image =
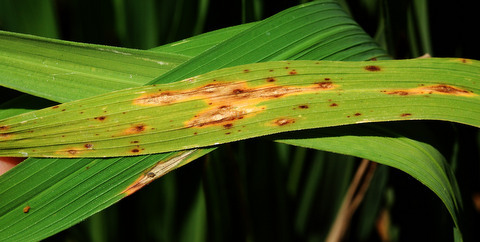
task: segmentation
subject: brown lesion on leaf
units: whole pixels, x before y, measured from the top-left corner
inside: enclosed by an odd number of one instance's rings
[[[399,116],[404,117],[409,117],[413,115],[410,113],[403,113]]]
[[[381,71],[381,67],[376,65],[367,65],[369,66],[365,66],[364,69],[368,71],[374,72]]]
[[[30,211],[31,207],[28,205],[23,208],[23,213],[28,213]]]
[[[140,153],[141,150],[138,148],[133,148],[130,152],[134,154],[136,154]]]
[[[9,139],[13,136],[12,135],[11,133],[0,133],[0,140],[4,140]],[[11,127],[7,125],[3,125],[1,126],[0,127],[0,132],[7,132],[10,128]]]
[[[153,172],[149,172],[145,175],[150,178],[153,178],[157,175]]]
[[[472,62],[472,60],[471,59],[459,58],[458,61],[460,61],[462,63],[467,64],[471,64]]]
[[[234,108],[233,106],[229,105],[225,105],[223,106],[217,107],[213,109],[209,109],[197,115],[191,120],[187,121],[186,126],[189,127],[195,127],[199,128],[207,126],[217,125],[221,125],[225,127],[225,125],[229,126],[234,124],[231,123],[236,120],[242,119],[247,116],[248,112],[247,110]]]
[[[141,124],[135,124],[128,128],[123,131],[122,135],[129,135],[138,134],[143,132],[147,129],[147,125],[145,124],[139,123]]]
[[[335,84],[332,83],[334,82],[329,81],[325,81],[323,82],[318,82],[314,84],[316,84],[320,87],[318,88],[325,89],[333,89],[335,88]]]
[[[95,120],[101,121],[105,121],[107,117],[105,116],[100,116],[98,117],[94,117]]]
[[[60,149],[55,152],[56,156],[54,157],[64,157],[75,158],[80,156],[85,152],[94,152],[94,145],[91,143],[87,143],[80,146],[73,146]]]
[[[455,86],[444,84],[438,84],[436,85],[431,85],[429,86],[421,85],[415,88],[395,90],[384,90],[380,92],[390,95],[398,95],[402,96],[415,95],[442,94],[445,95],[462,96],[469,97],[478,95],[471,91],[460,88]]]
[[[276,126],[283,126],[295,123],[296,120],[293,118],[278,118],[273,121],[273,125]]]
[[[124,190],[121,193],[127,196],[132,194],[153,181],[161,177],[167,173],[175,168],[179,164],[183,161],[189,159],[189,156],[196,150],[189,150],[181,153],[177,156],[158,162],[155,166],[145,171],[132,183]]]
[[[274,84],[275,77],[268,77],[265,85],[250,87],[246,81],[228,82],[216,82],[201,86],[185,90],[177,91],[166,91],[149,94],[143,94],[133,101],[133,105],[150,106],[157,106],[168,105],[193,100],[204,100],[208,107],[200,111],[189,120],[184,123],[185,127],[189,127],[200,128],[214,126],[223,126],[233,124],[234,121],[250,117],[265,110],[265,106],[260,106],[257,104],[266,101],[291,96],[319,92],[334,89],[338,86],[332,82],[323,80],[307,86],[296,86],[278,85]]]
[[[56,151],[55,153],[60,156],[64,157],[68,157],[73,158],[78,157],[78,156],[83,150],[87,150],[86,149],[85,147],[80,148],[76,147],[70,147],[62,149]]]
[[[267,77],[266,79],[266,83],[267,82],[271,83],[276,81],[277,80],[273,77]]]

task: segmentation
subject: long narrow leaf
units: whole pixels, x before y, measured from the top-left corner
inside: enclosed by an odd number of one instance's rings
[[[436,119],[480,126],[480,113],[474,108],[480,104],[479,88],[476,84],[480,79],[480,62],[462,59],[417,59],[417,60],[362,62],[317,62],[308,61],[268,62],[223,69],[175,83],[129,89],[60,105],[0,121],[0,156],[73,157],[109,157],[159,153],[208,146],[280,132],[367,122],[419,119]]]
[[[427,143],[401,136],[406,132],[396,125],[392,124],[383,126],[385,127],[360,124],[361,125],[353,125],[323,129],[299,133],[294,138],[293,133],[275,136],[278,142],[299,146],[357,156],[399,169],[407,173],[427,186],[443,201],[457,226],[459,226],[458,217],[461,210],[461,198],[456,181],[444,157],[437,150]],[[375,152],[368,152],[370,150]]]
[[[60,102],[64,102],[92,96],[111,91],[142,85],[156,77],[169,71],[190,58],[177,54],[146,51],[97,45],[86,44],[55,40],[33,36],[0,31],[0,85],[19,90],[33,95]]]

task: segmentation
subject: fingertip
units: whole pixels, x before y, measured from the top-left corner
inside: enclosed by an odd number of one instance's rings
[[[0,157],[0,175],[4,174],[6,172],[14,167],[27,158],[21,157]]]

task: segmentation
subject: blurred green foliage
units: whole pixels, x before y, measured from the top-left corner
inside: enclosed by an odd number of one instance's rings
[[[358,164],[357,158],[254,140],[225,145],[209,155],[169,174],[133,195],[83,222],[48,239],[47,241],[287,241],[322,241],[327,234]],[[217,29],[260,20],[305,1],[279,0],[241,0],[233,1],[211,0],[143,1],[123,0],[101,1],[81,0],[0,0],[0,29],[74,41],[146,49]],[[479,36],[474,28],[477,24],[474,3],[465,1],[448,4],[432,1],[343,0],[342,4],[362,27],[395,58],[412,58],[427,53],[439,57],[460,57],[480,59]],[[448,213],[439,199],[427,188],[404,173],[382,166],[377,170],[363,203],[355,214],[347,238],[353,241],[381,241],[376,225],[381,214],[390,214],[390,240],[395,241],[452,241],[452,223]],[[479,134],[477,129],[460,125],[433,123],[442,132],[435,146],[452,162],[461,188],[465,209],[464,217],[467,230],[463,232],[466,240],[479,241],[480,235],[474,230],[480,226],[480,211],[474,207],[473,198],[480,195],[480,169]],[[0,89],[2,102],[15,94],[12,90]]]

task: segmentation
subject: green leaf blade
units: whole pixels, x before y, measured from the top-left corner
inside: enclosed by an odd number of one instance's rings
[[[61,105],[1,121],[2,136],[0,156],[95,157],[108,157],[160,153],[208,146],[281,132],[359,123],[417,119],[436,119],[480,126],[480,113],[472,107],[480,105],[479,89],[475,84],[480,78],[474,71],[480,69],[479,62],[469,60],[467,64],[455,59],[431,59],[425,60],[379,61],[373,64],[366,62],[316,62],[308,61],[268,62],[223,69],[188,79],[182,82],[129,89]],[[442,70],[436,66],[450,67]]]
[[[60,102],[65,102],[120,89],[143,85],[152,79],[174,68],[188,59],[182,55],[121,48],[61,41],[26,35],[0,31],[0,66],[1,74],[0,78],[2,86],[18,90],[41,97]],[[51,86],[56,86],[53,93]]]

